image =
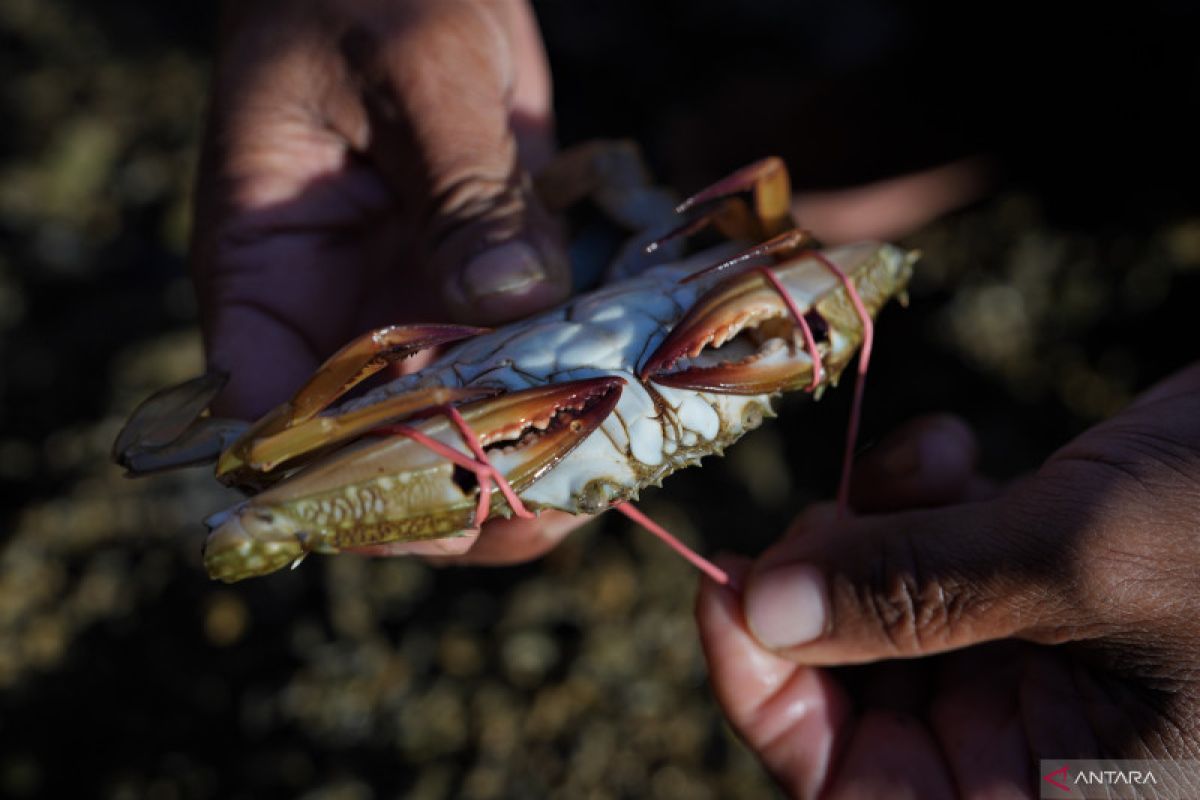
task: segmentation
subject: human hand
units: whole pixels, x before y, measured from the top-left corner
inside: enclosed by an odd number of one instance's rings
[[[569,290],[569,272],[555,223],[531,194],[528,171],[542,166],[552,152],[549,76],[536,25],[524,0],[319,0],[297,3],[280,0],[248,0],[227,5],[199,183],[193,257],[209,366],[231,375],[215,410],[222,414],[253,419],[286,398],[336,349],[365,330],[396,322],[453,320],[486,324],[522,316],[563,299]]]
[[[974,442],[960,425],[938,421],[902,435],[859,469],[858,501],[879,511],[965,500],[953,506],[834,520],[826,507],[812,510],[757,562],[729,561],[745,589],[742,597],[708,582],[698,595],[697,615],[717,697],[733,726],[787,791],[796,796],[861,797],[1036,797],[1037,759],[1101,757],[1195,759],[1200,753],[1200,457],[1200,364],[1154,387],[1119,416],[1089,431],[1054,454],[1038,472],[990,499],[972,501],[980,486],[971,476]],[[886,497],[866,488],[883,485]]]
[[[567,261],[555,222],[532,194],[529,173],[546,164],[553,151],[549,73],[535,20],[525,0],[313,0],[251,0],[227,4],[209,122],[198,184],[193,259],[209,367],[231,376],[213,410],[223,415],[254,419],[301,386],[324,358],[365,330],[399,322],[457,321],[488,324],[526,315],[563,299],[571,286]],[[514,521],[488,527],[502,558],[514,558],[567,527],[567,520],[549,515],[537,524]],[[379,553],[454,554],[471,546],[474,536],[377,549]]]

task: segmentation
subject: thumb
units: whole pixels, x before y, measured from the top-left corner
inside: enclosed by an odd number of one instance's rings
[[[836,522],[812,517],[809,526],[765,553],[747,577],[743,606],[748,626],[763,645],[789,658],[810,665],[836,665],[931,654],[1012,636],[1047,643],[1073,638],[1085,629],[1074,591],[1070,554],[1082,550],[1078,543],[1086,518],[1059,510],[1042,514],[1037,496],[1045,493],[1019,490],[995,501]]]
[[[535,198],[526,168],[544,160],[550,148],[550,93],[544,58],[528,8],[518,0],[489,4],[439,1],[401,4],[400,18],[354,28],[342,39],[346,57],[362,84],[367,126],[360,146],[398,195],[406,220],[411,220],[419,252],[396,255],[402,265],[412,259],[421,261],[452,316],[464,321],[491,323],[519,317],[565,298],[570,288],[569,264],[554,220]]]

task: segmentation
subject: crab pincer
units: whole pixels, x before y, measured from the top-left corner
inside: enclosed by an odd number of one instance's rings
[[[423,397],[409,396],[367,415],[337,419],[317,416],[345,393],[387,365],[432,347],[444,345],[483,333],[486,329],[455,324],[390,325],[367,333],[355,339],[331,356],[291,398],[253,424],[209,415],[208,408],[227,383],[227,375],[215,371],[155,393],[137,408],[114,442],[112,458],[133,476],[218,460],[217,476],[228,484],[257,487],[271,483],[283,475],[266,475],[281,464],[312,456],[322,448],[358,434],[382,421],[394,421],[434,405],[477,399],[489,393],[481,390],[462,391],[447,389]]]
[[[311,552],[335,552],[394,541],[414,541],[446,537],[481,525],[479,495],[484,483],[467,463],[475,458],[474,448],[463,441],[464,431],[433,408],[430,415],[405,426],[440,446],[433,447],[403,432],[385,427],[377,435],[363,437],[231,510],[211,518],[204,558],[211,577],[230,582],[275,571]],[[491,397],[456,408],[487,455],[488,469],[500,474],[512,489],[520,493],[563,459],[608,417],[620,398],[625,381],[615,375],[541,386]],[[512,510],[497,486],[489,486],[491,515],[507,515]],[[446,448],[459,454],[450,458]]]
[[[671,387],[731,394],[755,395],[802,389],[818,390],[836,381],[863,339],[864,327],[841,274],[851,282],[868,313],[873,316],[908,281],[915,256],[892,245],[867,242],[819,252],[802,251],[770,267],[774,281],[757,268],[726,277],[703,294],[644,363],[639,373],[644,380]]]
[[[371,331],[353,340],[327,359],[313,375],[290,399],[261,418],[220,455],[216,472],[218,479],[233,485],[261,486],[273,482],[274,476],[266,475],[283,463],[310,458],[325,448],[366,432],[372,427],[399,420],[429,407],[478,398],[487,392],[435,388],[424,394],[399,397],[367,414],[334,417],[318,415],[353,388],[388,365],[430,348],[448,344],[484,333],[487,329],[447,324],[422,324],[418,325],[393,325]]]

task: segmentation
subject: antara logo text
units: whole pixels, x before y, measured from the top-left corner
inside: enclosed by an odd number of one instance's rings
[[[1125,770],[1113,769],[1095,770],[1079,769],[1073,776],[1068,766],[1065,765],[1043,776],[1043,780],[1060,789],[1069,792],[1072,786],[1150,785],[1159,783],[1152,770]]]

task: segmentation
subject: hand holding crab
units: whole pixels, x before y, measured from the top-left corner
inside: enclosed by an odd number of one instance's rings
[[[942,417],[908,429],[878,456],[860,461],[854,498],[858,507],[879,513],[838,521],[819,507],[802,517],[784,539],[756,561],[724,563],[746,587],[743,597],[707,582],[698,597],[697,614],[716,692],[733,726],[791,794],[806,797],[1037,797],[1037,758],[1196,759],[1200,749],[1200,440],[1200,365],[1194,365],[1147,392],[1123,413],[1065,445],[1035,474],[984,500],[971,471],[975,445],[966,427]],[[1165,797],[1192,797],[1198,784],[1159,788]]]
[[[274,571],[313,552],[394,552],[394,546],[476,532],[487,518],[551,509],[579,515],[621,506],[645,487],[730,445],[771,413],[770,397],[785,390],[821,391],[836,381],[859,347],[869,349],[872,316],[891,298],[902,295],[916,257],[892,246],[868,242],[821,251],[809,248],[810,238],[790,226],[788,177],[778,159],[765,159],[708,188],[680,207],[689,214],[681,226],[671,209],[648,230],[660,255],[700,228],[711,226],[736,241],[572,300],[555,310],[490,333],[453,325],[389,326],[361,336],[333,355],[290,400],[248,426],[200,415],[222,383],[210,376],[161,393],[137,410],[115,445],[118,460],[137,473],[202,459],[220,446],[217,474],[222,481],[260,493],[214,520],[204,556],[212,576],[229,581]],[[619,214],[658,191],[638,182],[644,174],[628,146],[599,143],[564,153],[538,180],[549,207],[565,206],[583,190]],[[334,407],[345,393],[384,366],[426,347],[470,337],[429,367]],[[718,274],[729,267],[750,268],[729,276]]]

